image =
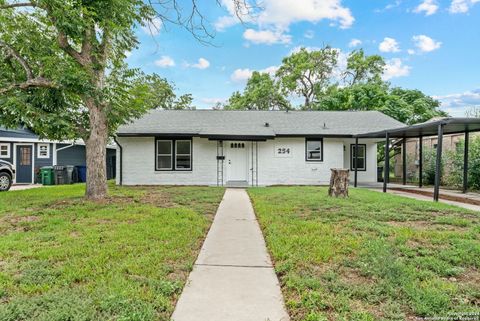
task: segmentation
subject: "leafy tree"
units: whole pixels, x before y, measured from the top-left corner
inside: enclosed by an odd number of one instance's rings
[[[255,71],[249,79],[242,95],[238,91],[233,93],[225,107],[228,110],[264,110],[287,109],[290,107],[288,100],[282,95],[279,89],[279,85],[274,81],[268,73],[262,73]]]
[[[480,118],[480,106],[473,106],[466,110],[465,115],[466,117],[475,118]]]
[[[324,95],[332,80],[332,73],[337,63],[338,51],[330,47],[326,46],[318,50],[310,51],[305,48],[301,48],[298,52],[294,52],[289,56],[284,58],[281,65],[276,74],[279,79],[281,88],[285,95],[295,94],[304,98],[304,109],[311,109],[311,104],[319,100],[320,97]]]
[[[413,124],[423,122],[435,117],[442,117],[448,115],[439,109],[440,103],[431,97],[424,94],[418,90],[414,90],[398,88],[390,88],[389,83],[383,82],[371,81],[341,88],[336,86],[330,87],[326,95],[315,105],[314,109],[323,110],[376,110],[402,122],[408,124]]]
[[[32,128],[42,136],[53,138],[81,138],[85,141],[88,167],[86,197],[97,199],[102,198],[107,194],[105,153],[108,139],[115,131],[118,126],[133,118],[138,117],[149,109],[164,105],[168,107],[190,105],[191,97],[183,96],[173,106],[171,92],[164,80],[156,75],[146,75],[135,69],[129,69],[124,62],[126,52],[135,48],[139,44],[133,28],[159,18],[163,22],[171,22],[183,26],[199,40],[204,40],[198,34],[209,35],[195,0],[191,0],[190,11],[184,16],[177,0],[156,2],[139,0],[104,0],[100,1],[78,0],[27,0],[23,2],[0,0],[0,102],[1,122],[12,125],[21,122]],[[237,8],[242,8],[242,0],[232,0]]]
[[[385,65],[385,61],[381,56],[377,55],[372,55],[368,56],[364,53],[363,49],[359,49],[350,53],[347,59],[347,66],[343,76],[343,78],[346,84],[352,86],[360,83],[364,83],[373,82],[377,83],[381,82],[381,77],[383,73]]]

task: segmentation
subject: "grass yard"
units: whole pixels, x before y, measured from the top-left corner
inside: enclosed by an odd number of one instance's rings
[[[168,320],[197,255],[223,193],[223,188],[199,187],[116,187],[111,183],[109,200],[99,203],[86,201],[82,198],[85,186],[79,184],[0,193],[0,320],[44,321],[123,320]]]
[[[249,191],[280,281],[288,310],[293,320],[343,320],[347,321],[372,320],[412,320],[418,317],[446,317],[449,313],[464,312],[477,313],[475,320],[480,319],[480,214],[447,205],[418,201],[397,196],[360,189],[352,189],[350,199],[327,198],[327,187],[273,187],[269,188],[254,188]]]

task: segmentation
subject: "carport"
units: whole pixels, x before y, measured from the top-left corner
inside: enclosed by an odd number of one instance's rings
[[[423,123],[387,130],[356,135],[356,146],[361,138],[385,138],[385,160],[383,186],[383,192],[387,192],[389,177],[390,144],[392,139],[400,139],[402,142],[402,155],[403,161],[402,167],[403,185],[406,185],[407,174],[406,157],[406,138],[419,138],[419,187],[423,187],[423,137],[437,136],[436,159],[435,168],[434,190],[433,197],[434,201],[438,201],[440,188],[441,176],[442,155],[443,135],[448,134],[458,134],[463,133],[465,140],[464,148],[463,185],[462,190],[465,194],[468,190],[468,166],[469,144],[469,133],[472,132],[480,131],[480,118],[455,118],[449,117]],[[355,186],[357,186],[357,170],[355,167]]]

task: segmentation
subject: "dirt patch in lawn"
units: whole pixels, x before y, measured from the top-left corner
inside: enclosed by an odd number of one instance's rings
[[[141,200],[142,203],[153,205],[158,207],[167,208],[178,206],[179,205],[172,201],[172,196],[170,195],[165,194],[161,193],[148,193],[148,194],[144,196]]]
[[[387,221],[386,223],[392,227],[403,228],[408,228],[420,230],[435,230],[450,231],[465,232],[469,230],[469,227],[463,227],[441,222],[418,220],[420,221]]]

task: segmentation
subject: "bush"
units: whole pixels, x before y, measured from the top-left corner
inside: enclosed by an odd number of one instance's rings
[[[453,187],[461,187],[463,184],[463,174],[464,140],[460,140],[457,146],[456,150],[446,153],[446,159],[445,163],[449,166],[444,179],[445,185]],[[479,190],[480,188],[480,136],[475,136],[470,140],[469,153],[468,185],[470,189]]]
[[[423,160],[423,183],[427,185],[433,185],[435,180],[436,164],[436,149],[429,148],[424,150],[423,155],[424,159]],[[443,174],[443,161],[441,171]]]

